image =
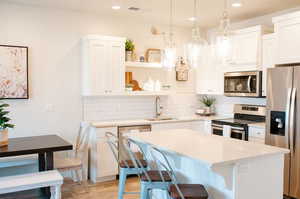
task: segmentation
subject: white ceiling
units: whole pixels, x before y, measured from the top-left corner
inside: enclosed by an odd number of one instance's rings
[[[122,10],[111,10],[112,0],[6,0],[6,2],[19,3],[41,6],[74,10],[88,12],[126,17],[132,18],[132,17],[154,23],[167,24],[169,21],[169,0],[120,0],[122,3]],[[247,19],[260,16],[287,9],[298,7],[300,6],[300,0],[242,0],[244,6],[240,8],[234,8],[230,7],[230,13],[232,20],[236,22]],[[198,14],[200,18],[200,25],[205,28],[216,26],[221,16],[224,5],[224,0],[198,0],[200,5]],[[175,25],[180,26],[191,26],[192,22],[186,20],[193,15],[193,0],[174,0],[175,5],[174,20]],[[127,10],[129,6],[139,7],[143,10],[136,12]]]

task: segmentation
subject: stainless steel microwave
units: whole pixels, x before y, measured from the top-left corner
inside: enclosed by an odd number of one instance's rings
[[[224,74],[224,92],[225,96],[246,97],[261,97],[262,95],[262,71],[249,71],[247,72],[228,72]]]

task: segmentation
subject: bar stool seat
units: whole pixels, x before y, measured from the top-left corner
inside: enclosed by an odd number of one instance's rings
[[[167,171],[162,171],[159,172],[158,170],[148,170],[150,171],[146,171],[149,177],[152,182],[163,182],[163,181],[167,182],[171,182],[172,180]],[[149,181],[149,180],[145,174],[142,174],[141,177],[141,181]],[[161,174],[160,176],[160,172],[161,172]],[[161,178],[163,177],[163,179]],[[162,175],[162,177],[161,176]]]
[[[122,168],[129,168],[127,167],[131,168],[135,168],[135,166],[132,160],[122,160],[124,161],[120,161],[119,166]],[[148,165],[146,160],[139,160],[143,168],[147,168]]]
[[[185,199],[208,199],[208,193],[203,185],[199,184],[179,184],[177,185]],[[169,193],[172,199],[181,199],[181,197],[175,185],[173,183],[169,188]]]

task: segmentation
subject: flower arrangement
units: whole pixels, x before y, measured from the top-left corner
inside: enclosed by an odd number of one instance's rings
[[[207,107],[211,107],[215,104],[216,100],[214,97],[210,97],[205,95],[206,96],[203,96],[200,100],[200,101],[203,105]]]

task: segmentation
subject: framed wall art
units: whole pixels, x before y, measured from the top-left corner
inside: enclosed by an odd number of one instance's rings
[[[0,99],[29,99],[28,78],[28,47],[22,46],[18,46],[0,45]]]
[[[159,49],[148,49],[146,52],[146,53],[145,57],[147,62],[160,63],[161,61],[161,50]]]

